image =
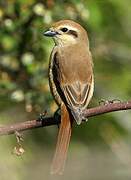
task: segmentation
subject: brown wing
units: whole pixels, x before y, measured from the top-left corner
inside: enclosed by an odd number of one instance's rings
[[[77,82],[73,82],[72,84],[64,85],[62,88],[63,91],[66,98],[66,100],[69,106],[76,108],[78,107],[85,108],[87,106],[88,100],[90,93],[91,85],[86,83],[86,84],[79,81],[75,81]]]
[[[75,121],[76,119],[77,124],[79,124],[83,121],[81,120],[86,118],[83,117],[83,111],[87,106],[88,105],[93,93],[93,85],[94,85],[93,81],[93,77],[91,77],[90,82],[91,82],[90,84],[86,83],[86,84],[79,81],[74,82],[71,84],[65,85],[61,87],[62,90],[64,94],[64,98],[65,96],[69,109],[70,107],[71,112],[74,117]]]

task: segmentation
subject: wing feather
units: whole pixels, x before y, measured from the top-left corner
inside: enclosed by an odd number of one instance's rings
[[[79,107],[84,108],[88,105],[88,100],[91,88],[91,84],[87,83],[83,83],[79,81],[75,81],[77,82],[73,82],[72,84],[68,84],[61,86],[61,88],[66,98],[66,100],[69,106],[75,107]]]

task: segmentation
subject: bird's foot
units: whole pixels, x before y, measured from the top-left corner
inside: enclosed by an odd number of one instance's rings
[[[43,121],[45,117],[45,116],[47,113],[47,111],[43,111],[45,112],[40,113],[38,119],[37,117],[37,121]]]

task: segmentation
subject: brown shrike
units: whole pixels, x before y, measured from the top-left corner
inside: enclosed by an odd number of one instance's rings
[[[61,123],[59,129],[57,142],[56,149],[53,160],[51,168],[51,173],[56,174],[62,174],[66,158],[71,135],[73,119],[79,126],[84,118],[83,116],[83,112],[87,107],[92,97],[94,88],[93,68],[93,64],[91,54],[89,48],[89,42],[86,30],[79,24],[73,21],[69,20],[62,20],[55,23],[48,31],[44,32],[44,35],[54,38],[55,45],[53,49],[50,57],[49,68],[49,80],[50,88],[56,102],[61,108]]]

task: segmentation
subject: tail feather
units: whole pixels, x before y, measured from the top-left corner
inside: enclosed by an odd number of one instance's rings
[[[67,156],[67,153],[69,145],[71,134],[71,122],[69,112],[68,112],[66,107],[64,104],[61,109],[61,122],[58,134],[57,142],[56,146],[56,150],[54,156],[51,168],[51,174],[62,174],[64,170],[64,167]]]

